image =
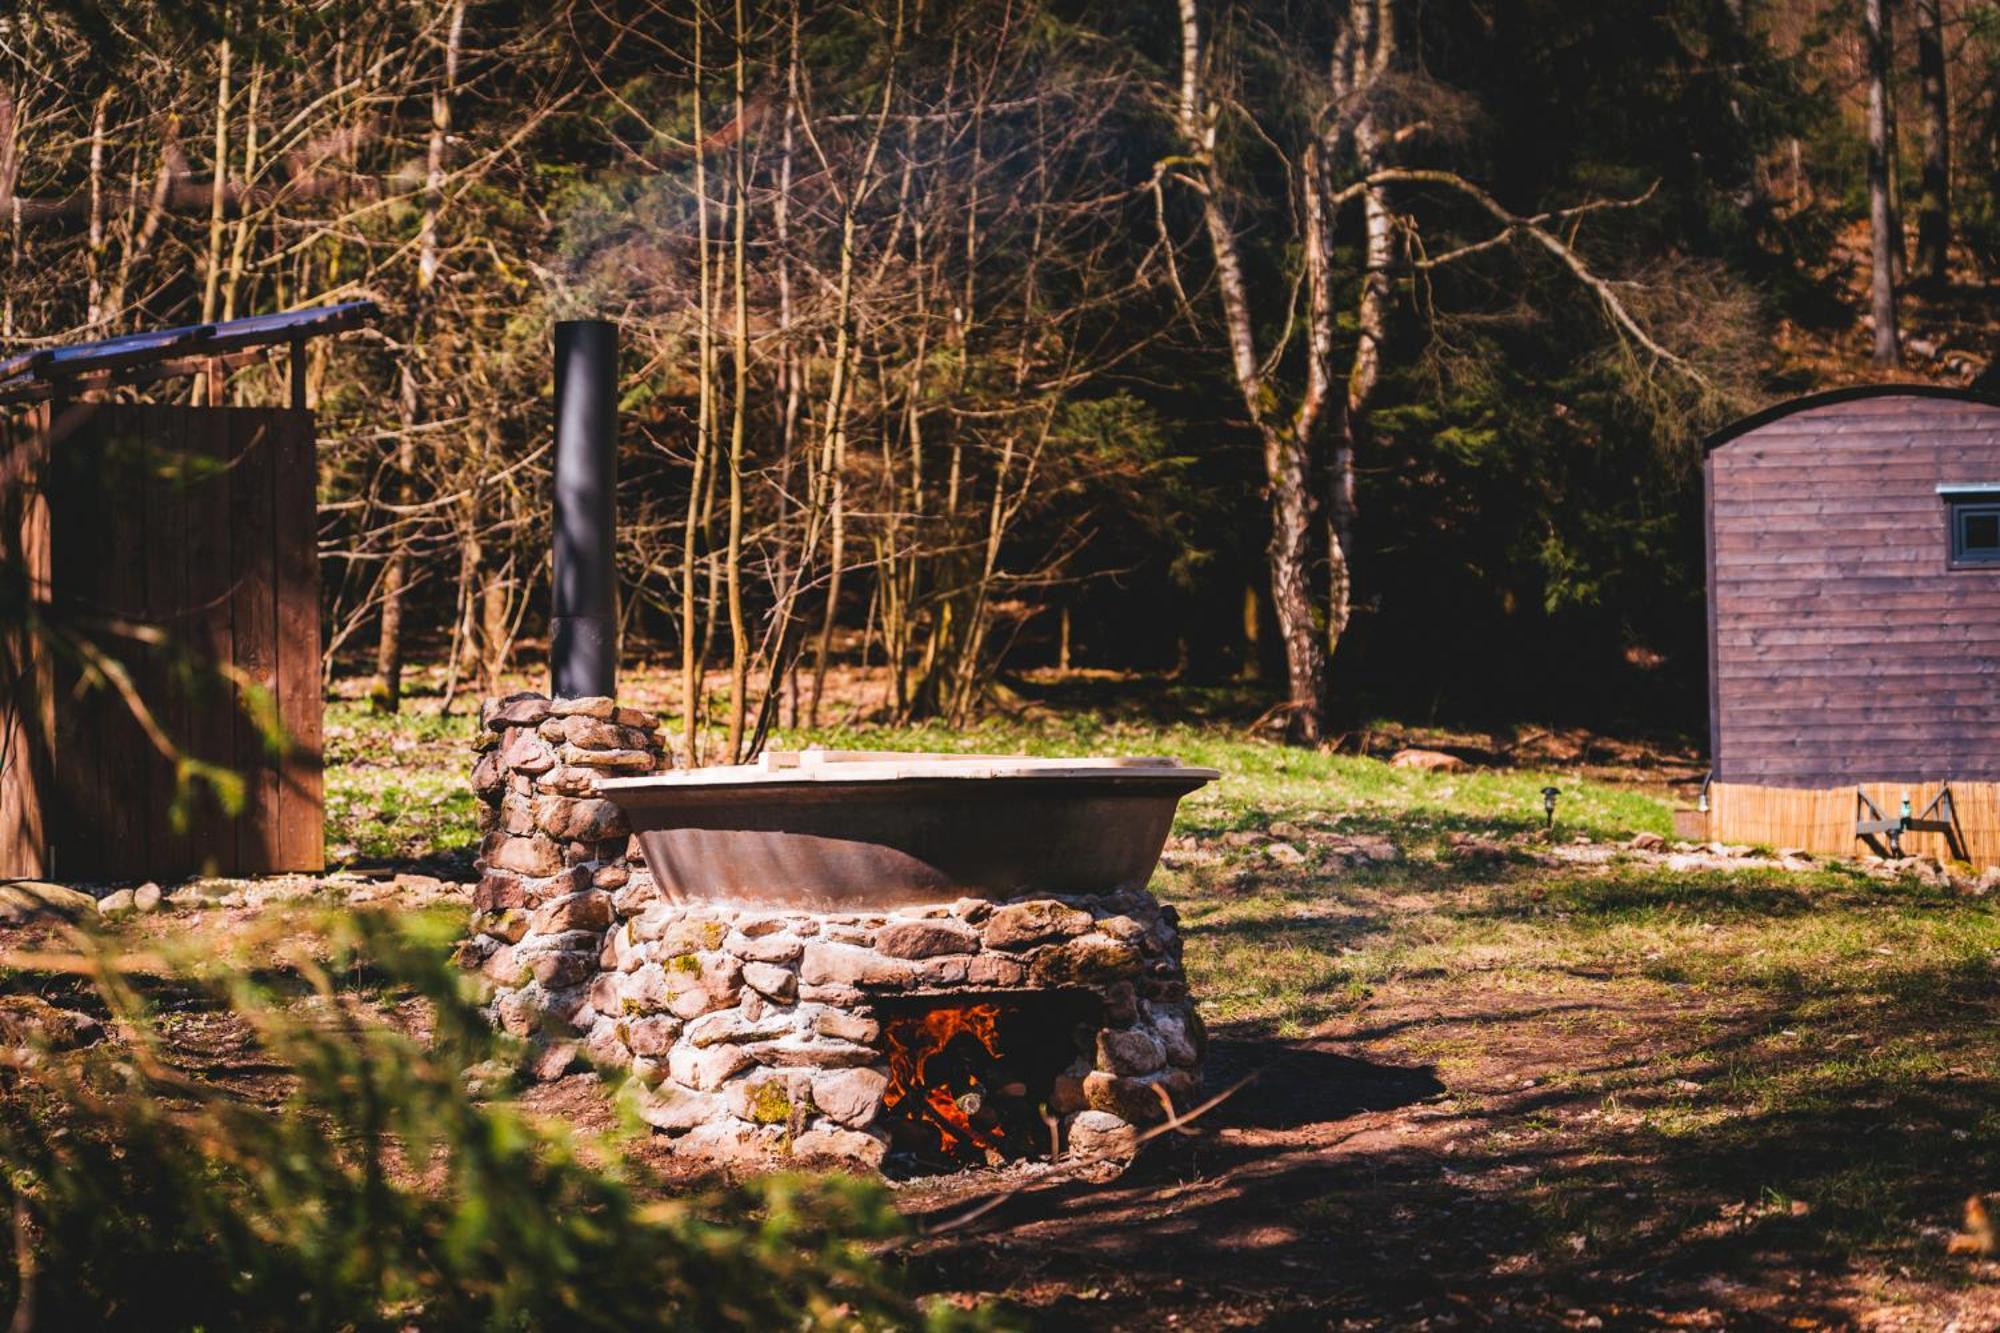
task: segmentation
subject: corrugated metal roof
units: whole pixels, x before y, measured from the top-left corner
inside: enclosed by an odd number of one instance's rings
[[[286,312],[123,335],[86,343],[36,349],[0,359],[0,401],[38,395],[59,382],[79,376],[143,368],[179,358],[213,357],[260,346],[293,342],[359,327],[374,320],[380,312],[374,301],[358,300]]]

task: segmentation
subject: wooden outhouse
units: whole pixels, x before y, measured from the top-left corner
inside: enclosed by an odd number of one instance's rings
[[[321,774],[321,672],[314,424],[303,394],[306,340],[359,325],[375,315],[371,302],[355,303],[36,350],[0,360],[0,554],[8,576],[0,597],[15,607],[0,623],[0,876],[92,880],[318,870],[324,865]],[[290,353],[290,406],[220,406],[230,365]],[[207,377],[206,406],[139,400],[131,386],[187,375]],[[216,796],[240,783],[241,802],[234,810]]]
[[[1890,385],[1832,391],[1785,402],[1736,423],[1708,439],[1704,464],[1709,633],[1711,774],[1706,796],[1709,837],[1848,855],[1870,849],[2000,864],[2000,401],[1957,389]]]

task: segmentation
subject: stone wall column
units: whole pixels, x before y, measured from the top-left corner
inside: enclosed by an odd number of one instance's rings
[[[601,697],[556,700],[524,692],[483,704],[472,786],[480,801],[481,846],[471,928],[458,956],[465,966],[479,968],[497,986],[490,1016],[505,1032],[534,1041],[531,1069],[537,1077],[556,1077],[572,1063],[577,1051],[576,1035],[592,1024],[587,994],[618,899],[649,897],[651,887],[621,811],[595,791],[597,776],[639,776],[668,766],[654,718]]]

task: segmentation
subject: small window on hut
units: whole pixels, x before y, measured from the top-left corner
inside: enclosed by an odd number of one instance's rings
[[[2000,565],[2000,485],[1942,486],[1938,488],[1947,508],[1951,563],[1955,566],[1985,566]]]

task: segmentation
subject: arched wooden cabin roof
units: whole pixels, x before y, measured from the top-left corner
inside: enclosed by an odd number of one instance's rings
[[[1875,398],[1908,397],[1939,399],[2000,408],[2000,398],[1967,388],[1927,384],[1886,383],[1835,388],[1780,401],[1741,418],[1712,432],[1703,442],[1704,455],[1770,423],[1801,412]]]

